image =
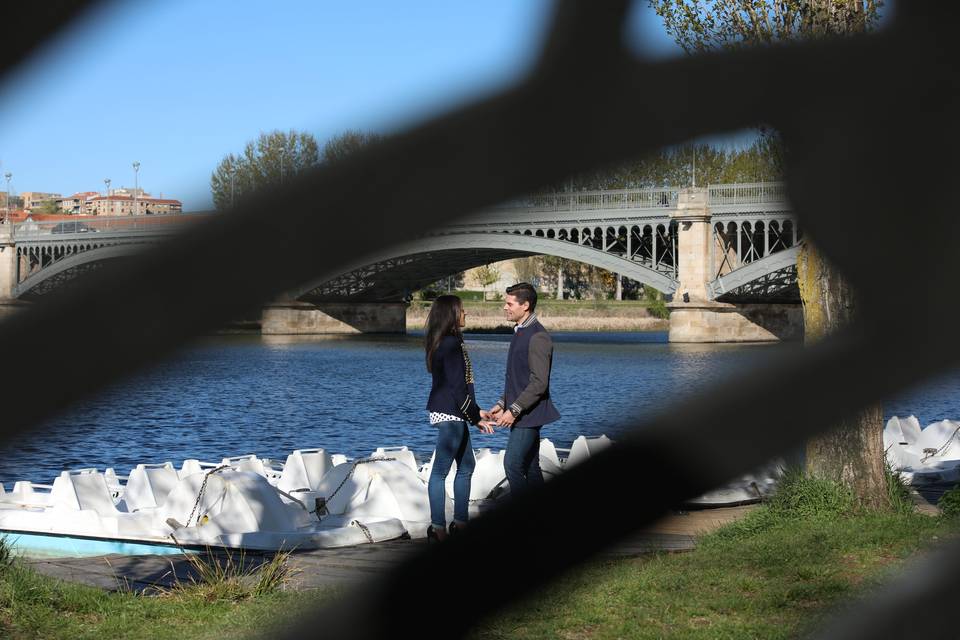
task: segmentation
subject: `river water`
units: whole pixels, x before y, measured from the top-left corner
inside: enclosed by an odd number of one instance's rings
[[[222,457],[252,453],[263,457],[284,458],[292,449],[318,447],[352,456],[367,455],[378,446],[407,445],[419,453],[429,455],[435,438],[424,409],[431,382],[423,364],[422,335],[398,337],[362,336],[284,337],[235,336],[204,339],[153,368],[117,384],[50,421],[42,431],[0,452],[0,479],[8,487],[17,478],[49,483],[62,468],[113,466],[122,474],[139,462],[173,461],[177,468],[185,457],[218,462]],[[669,345],[666,333],[553,333],[555,348],[551,392],[563,418],[543,431],[559,446],[567,447],[578,434],[618,436],[622,424],[691,397],[713,381],[739,373],[769,358],[775,359],[796,345]],[[955,372],[884,403],[887,415],[916,413],[923,425],[944,418],[960,418],[960,372]],[[501,394],[509,335],[467,335],[467,343],[474,366],[479,403],[488,408]],[[487,436],[473,431],[473,446],[505,447],[506,431]],[[790,410],[790,393],[784,390],[784,410]]]

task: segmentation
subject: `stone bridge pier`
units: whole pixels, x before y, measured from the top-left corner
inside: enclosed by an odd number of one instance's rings
[[[802,307],[798,304],[731,304],[712,300],[706,285],[718,275],[718,258],[722,257],[723,247],[719,246],[714,236],[707,189],[689,188],[680,191],[676,209],[670,214],[677,225],[677,278],[679,283],[672,302],[667,305],[670,310],[669,341],[679,343],[736,342],[766,342],[801,339],[803,334]]]
[[[298,335],[376,333],[406,334],[406,311],[408,304],[404,302],[332,302],[310,303],[300,301],[288,296],[267,305],[263,309],[260,324],[260,334],[265,335]]]
[[[14,293],[17,277],[17,254],[12,235],[12,225],[4,222],[0,227],[0,321],[26,304],[15,299]]]

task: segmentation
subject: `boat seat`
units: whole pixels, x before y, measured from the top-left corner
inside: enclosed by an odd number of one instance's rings
[[[299,449],[292,452],[286,459],[277,486],[282,491],[289,492],[301,489],[316,490],[325,474],[334,466],[331,455],[321,448],[315,449]]]
[[[267,477],[267,471],[262,461],[253,454],[223,458],[221,465],[228,465],[238,471],[247,471],[256,473],[264,477]]]
[[[185,478],[196,473],[206,472],[219,466],[217,463],[201,461],[196,459],[185,459],[177,476],[181,479]]]
[[[390,457],[395,458],[406,465],[415,472],[418,470],[418,467],[415,455],[407,446],[401,446],[397,447],[379,447],[372,453],[370,457]]]
[[[50,496],[50,502],[55,506],[78,510],[91,510],[102,516],[115,516],[118,512],[103,474],[95,471],[85,471],[77,472],[63,471],[54,481]]]
[[[17,481],[11,491],[3,495],[0,498],[4,503],[13,503],[27,505],[45,506],[50,504],[50,491],[53,485],[39,484],[35,484],[29,481]]]
[[[179,480],[176,470],[170,462],[159,464],[139,464],[130,472],[123,496],[123,500],[129,512],[133,512],[146,508],[153,508],[163,505],[169,493]]]
[[[561,465],[557,449],[553,442],[547,438],[541,440],[539,447],[539,453],[542,467],[544,460],[558,469]]]
[[[581,436],[575,439],[571,447],[570,453],[566,462],[567,466],[571,466],[583,462],[612,444],[612,442],[608,437],[604,435],[593,437]]]

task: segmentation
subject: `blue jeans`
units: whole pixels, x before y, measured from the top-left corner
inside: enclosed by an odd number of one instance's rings
[[[472,449],[468,424],[463,421],[449,421],[436,424],[438,436],[435,456],[428,484],[428,492],[431,514],[431,523],[436,528],[446,528],[445,510],[446,502],[445,481],[453,462],[457,462],[457,470],[454,481],[454,521],[466,523],[468,519],[468,508],[472,474],[476,463],[474,453]]]
[[[540,427],[511,427],[504,460],[504,467],[511,493],[515,495],[535,486],[541,486],[544,482],[539,462]]]

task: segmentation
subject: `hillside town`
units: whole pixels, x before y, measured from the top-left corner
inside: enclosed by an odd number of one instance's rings
[[[0,192],[0,208],[4,221],[21,222],[30,217],[34,219],[56,219],[62,216],[106,216],[165,215],[182,213],[182,202],[176,199],[152,196],[141,188],[120,187],[112,189],[108,188],[103,192],[91,191],[79,192],[68,195],[50,192],[26,191],[15,194],[9,191]]]

